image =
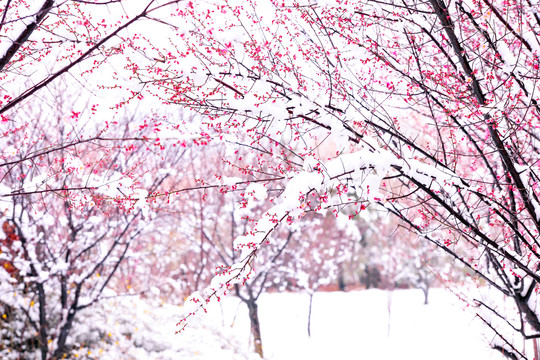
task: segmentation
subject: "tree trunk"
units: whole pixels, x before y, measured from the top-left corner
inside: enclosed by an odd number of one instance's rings
[[[251,325],[251,332],[253,336],[254,344],[254,348],[255,352],[263,358],[262,340],[261,336],[260,325],[258,315],[258,306],[255,300],[250,300],[246,302],[248,308],[250,321]]]
[[[366,290],[371,288],[371,275],[370,268],[366,266],[364,273],[365,273],[365,284]]]
[[[346,290],[346,286],[344,276],[342,271],[340,271],[338,279],[338,285],[339,291],[344,291]]]
[[[66,322],[62,327],[60,333],[57,343],[57,347],[52,357],[54,360],[62,358],[66,351],[66,342],[72,326],[75,315],[75,310],[71,309],[67,317]]]
[[[39,308],[39,346],[42,360],[47,360],[48,350],[48,324],[46,303],[46,299],[44,287],[42,283],[37,283],[36,286],[38,294]]]
[[[314,292],[309,291],[309,305],[308,318],[308,322],[307,327],[308,337],[311,337],[311,323],[312,305],[313,300]]]
[[[429,286],[429,284],[425,283],[420,286],[420,287],[423,292],[424,296],[424,305],[428,305]]]
[[[387,336],[390,336],[391,326],[391,313],[392,301],[393,289],[391,289],[387,291],[387,303],[388,319],[387,332]]]

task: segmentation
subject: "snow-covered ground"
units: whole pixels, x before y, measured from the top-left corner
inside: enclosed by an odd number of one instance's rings
[[[309,298],[306,294],[281,293],[262,296],[259,307],[265,358],[274,360],[305,359],[320,360],[337,359],[345,360],[354,359],[413,359],[417,360],[472,359],[497,359],[502,357],[490,349],[481,334],[481,325],[468,313],[463,311],[464,305],[452,294],[436,288],[430,293],[430,305],[423,305],[423,293],[419,290],[398,290],[391,292],[376,290],[350,292],[316,293],[314,298],[312,320],[312,337],[307,337],[307,318]],[[236,332],[240,337],[248,333],[247,314],[243,313],[235,323]],[[389,295],[391,299],[390,318],[388,310]]]
[[[500,355],[490,350],[481,334],[481,324],[463,311],[464,305],[451,294],[439,288],[430,292],[430,305],[423,305],[423,296],[421,290],[398,290],[391,292],[376,290],[347,292],[315,293],[312,320],[312,337],[307,336],[308,295],[299,293],[276,293],[263,295],[260,300],[260,317],[265,358],[270,360],[387,359],[439,359],[504,359]],[[176,360],[244,359],[255,360],[260,358],[251,352],[249,325],[246,309],[234,297],[229,296],[219,304],[214,304],[200,322],[192,324],[181,334],[175,336],[174,331],[180,311],[179,307],[164,305],[160,307],[151,307],[135,298],[128,298],[107,306],[107,342],[101,342],[100,349],[81,348],[80,356],[87,359],[89,350],[99,359]],[[99,328],[99,312],[93,312],[87,327],[93,322]],[[390,295],[391,304],[389,317],[388,307]]]

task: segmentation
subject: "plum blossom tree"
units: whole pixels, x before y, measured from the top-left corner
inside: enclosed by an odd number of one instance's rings
[[[230,158],[239,156],[239,153],[227,154],[227,146],[221,145],[208,145],[193,158],[188,169],[184,169],[190,178],[214,179],[216,186],[204,183],[197,185],[197,181],[185,185],[194,190],[182,194],[179,203],[183,204],[178,219],[181,224],[175,238],[179,255],[182,260],[177,269],[172,269],[170,276],[183,280],[191,291],[207,285],[216,274],[227,272],[236,262],[240,252],[234,247],[234,241],[237,236],[245,233],[253,221],[261,212],[261,203],[275,191],[279,192],[278,182],[274,181],[271,188],[264,187],[268,181],[258,181],[253,177],[249,183],[236,176],[237,172],[231,165]],[[295,222],[291,227],[276,231],[266,245],[266,249],[250,266],[256,269],[250,279],[241,285],[231,286],[228,292],[236,295],[247,308],[255,353],[263,357],[263,342],[258,311],[258,300],[268,289],[276,287],[282,289],[290,288],[290,284],[298,282],[296,273],[292,270],[303,254],[297,249],[306,243],[297,241],[302,235]],[[317,225],[306,217],[298,222],[305,228],[312,228]],[[214,163],[213,167],[202,166]],[[256,158],[251,160],[256,163]]]
[[[0,352],[2,358],[25,358],[56,359],[66,357],[76,345],[70,335],[79,313],[114,293],[110,288],[119,267],[126,258],[131,256],[130,249],[148,231],[160,205],[166,203],[166,182],[176,161],[180,158],[185,141],[177,138],[169,141],[171,134],[179,130],[168,125],[150,111],[144,116],[138,115],[128,116],[129,111],[120,109],[134,96],[116,97],[117,107],[101,102],[101,96],[93,96],[94,84],[89,75],[112,58],[112,54],[121,53],[116,36],[156,9],[150,0],[132,19],[96,22],[88,13],[88,9],[116,2],[67,2],[45,1],[29,3],[22,1],[7,1],[2,9],[0,28],[2,32],[0,56],[0,75],[2,83],[1,161],[0,200],[2,219],[1,263],[4,270],[0,270],[2,299],[0,305],[2,311]],[[155,135],[159,131],[166,133],[161,138]],[[74,70],[80,75],[73,80]],[[99,111],[102,104],[110,107]]]
[[[208,116],[207,127],[219,133],[247,132],[253,139],[251,146],[264,157],[294,151],[303,167],[289,163],[278,171],[291,179],[283,192],[281,202],[274,204],[255,226],[250,237],[237,239],[236,246],[245,249],[235,270],[192,299],[199,307],[223,285],[242,280],[258,249],[281,220],[314,207],[355,205],[360,213],[362,204],[378,204],[401,219],[411,230],[443,249],[514,303],[515,318],[512,313],[499,314],[495,308],[478,300],[479,310],[495,313],[497,340],[493,347],[512,357],[526,357],[509,334],[513,332],[528,339],[537,337],[540,331],[538,317],[534,309],[537,280],[538,199],[536,194],[538,105],[537,101],[539,17],[532,3],[486,1],[428,2],[334,1],[261,1],[189,4],[179,11],[187,23],[182,29],[184,42],[173,55],[183,57],[192,68],[170,67],[164,77],[154,81],[154,93],[165,100],[195,109]]]
[[[174,150],[169,149],[168,154],[159,161],[143,162],[148,156],[146,148],[137,146],[138,140],[128,141],[125,132],[118,134],[125,139],[120,146],[105,136],[113,136],[113,131],[103,131],[101,137],[85,141],[78,139],[80,129],[76,119],[59,117],[57,127],[47,127],[55,120],[34,114],[40,125],[26,126],[17,129],[8,137],[3,138],[3,149],[11,149],[4,156],[4,169],[1,187],[2,197],[3,236],[0,257],[4,270],[0,270],[2,279],[0,307],[3,315],[0,353],[6,358],[27,356],[44,359],[62,358],[75,347],[70,334],[79,312],[94,305],[102,298],[112,296],[111,285],[121,263],[131,255],[131,246],[135,247],[151,228],[153,221],[166,201],[156,198],[148,203],[149,193],[164,189],[170,172],[157,172],[160,167],[173,166],[183,152],[176,156]],[[65,140],[68,146],[57,145],[58,151],[48,151],[49,138]],[[34,110],[28,107],[17,116],[30,115]],[[149,131],[145,129],[138,131],[138,136],[144,137]],[[18,117],[14,117],[13,122],[18,123]]]
[[[0,58],[3,97],[0,109],[7,139],[34,124],[14,119],[24,104],[40,103],[61,77],[73,76],[91,91],[102,93],[100,101],[89,101],[88,112],[107,118],[105,127],[113,127],[119,116],[98,109],[116,109],[137,105],[146,112],[151,101],[198,111],[202,118],[198,127],[180,135],[178,127],[183,121],[168,117],[177,144],[218,142],[229,144],[235,152],[252,154],[233,158],[229,163],[240,172],[243,181],[277,182],[276,195],[267,200],[268,208],[232,245],[239,251],[234,263],[186,302],[186,321],[205,306],[206,302],[245,281],[262,246],[268,242],[281,223],[302,218],[305,213],[332,208],[361,216],[366,207],[379,207],[395,215],[407,227],[470,269],[511,305],[503,310],[479,298],[470,301],[478,306],[479,316],[496,334],[493,347],[511,358],[527,358],[518,338],[533,339],[540,337],[540,321],[535,307],[538,276],[540,213],[538,194],[538,99],[540,18],[537,6],[528,0],[396,1],[346,0],[148,1],[131,9],[116,1],[37,2],[33,8],[20,1],[8,1],[1,17],[2,49]],[[74,147],[69,140],[44,138],[45,145],[36,145],[13,161],[6,158],[3,168],[16,175],[11,166],[36,161],[42,156]],[[137,140],[154,150],[163,146],[159,125],[152,136]],[[72,142],[107,141],[100,134],[83,134]],[[26,195],[27,188],[8,185],[10,195]],[[83,184],[71,183],[74,196],[84,198]],[[224,187],[207,178],[203,186]],[[66,114],[86,116],[73,108]],[[46,188],[51,197],[59,188]],[[114,16],[102,16],[104,8]]]

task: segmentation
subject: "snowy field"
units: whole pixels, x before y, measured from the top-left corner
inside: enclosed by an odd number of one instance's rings
[[[496,359],[500,356],[487,347],[486,341],[480,334],[480,323],[472,320],[471,315],[463,311],[463,306],[452,294],[436,289],[430,295],[430,305],[423,305],[423,293],[419,290],[398,290],[391,293],[379,290],[349,292],[317,293],[314,298],[312,321],[312,338],[307,337],[307,329],[308,296],[301,294],[268,294],[261,299],[260,308],[260,317],[265,358],[274,360],[327,359],[430,359]],[[234,326],[239,337],[248,333],[247,314],[243,314]],[[388,305],[389,296],[391,296],[391,310],[389,318]]]
[[[309,298],[307,294],[281,293],[263,295],[260,300],[260,317],[265,360],[390,359],[440,360],[449,359],[503,359],[500,355],[489,349],[481,334],[480,323],[463,310],[464,305],[451,294],[436,288],[430,294],[430,305],[423,305],[423,296],[420,290],[397,290],[391,293],[391,310],[389,318],[388,308],[389,292],[378,290],[324,293],[315,294],[313,306],[311,339],[307,335],[307,318]],[[191,324],[187,330],[179,335],[174,335],[175,323],[178,319],[179,307],[167,305],[153,309],[136,299],[118,302],[113,316],[109,315],[107,319],[110,339],[97,353],[95,349],[81,349],[80,355],[85,359],[90,350],[98,359],[207,360],[235,360],[244,359],[255,360],[260,358],[251,352],[249,325],[246,308],[238,305],[238,300],[230,295],[220,304],[215,304],[199,323]],[[113,304],[108,304],[106,312],[111,312]]]

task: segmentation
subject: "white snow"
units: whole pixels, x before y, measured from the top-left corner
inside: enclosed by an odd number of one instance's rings
[[[481,324],[469,313],[464,311],[464,305],[453,294],[441,289],[433,289],[430,293],[430,305],[423,305],[423,295],[421,290],[395,290],[391,293],[381,290],[354,291],[350,292],[314,293],[311,325],[311,339],[307,335],[307,320],[309,297],[304,293],[280,293],[264,294],[259,301],[259,310],[265,359],[270,360],[387,359],[445,360],[466,359],[504,359],[500,355],[490,349],[481,334]],[[80,319],[90,333],[90,327],[105,327],[106,341],[101,343],[101,359],[114,359],[124,356],[140,360],[161,359],[197,359],[261,359],[251,351],[249,323],[246,309],[234,296],[228,296],[220,303],[213,303],[209,305],[207,314],[198,323],[175,335],[174,330],[180,308],[171,305],[151,306],[137,298],[120,298],[104,305],[104,309],[93,312],[92,321]],[[83,336],[79,329],[74,337]],[[82,353],[96,350],[84,348]],[[107,314],[104,319],[95,318]],[[388,307],[389,300],[391,305],[389,314]]]
[[[266,187],[263,185],[259,183],[251,183],[246,189],[246,193],[252,193],[253,197],[258,200],[263,200],[267,198],[268,197]]]
[[[446,359],[499,359],[498,354],[490,350],[480,334],[480,322],[472,321],[472,317],[463,311],[464,304],[460,304],[453,295],[437,288],[430,293],[432,304],[424,307],[422,290],[395,290],[391,295],[391,311],[389,316],[388,309],[388,291],[374,290],[351,292],[315,293],[313,302],[312,327],[312,338],[307,337],[308,294],[269,294],[261,299],[260,310],[263,343],[267,359],[281,360],[306,359],[320,360],[335,359],[415,359],[419,360]]]

